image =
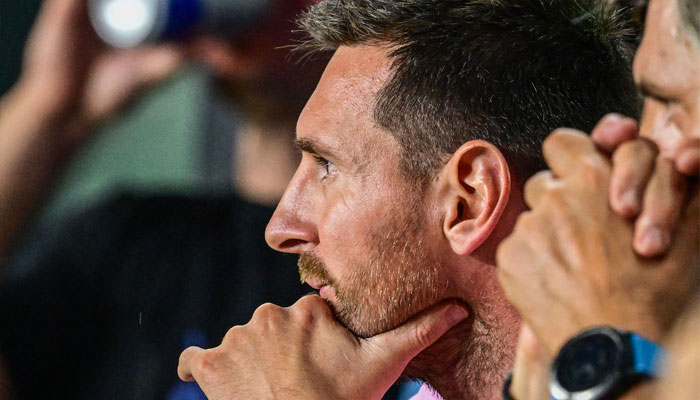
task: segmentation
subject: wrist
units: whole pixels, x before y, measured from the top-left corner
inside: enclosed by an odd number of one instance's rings
[[[62,90],[55,90],[52,85],[41,80],[23,76],[10,91],[3,101],[12,102],[11,108],[17,110],[17,114],[25,114],[26,121],[32,121],[35,127],[32,131],[34,139],[46,142],[54,142],[55,148],[61,154],[68,152],[78,146],[89,129],[89,123],[78,106],[77,108],[75,101],[65,96],[58,94]]]
[[[15,101],[21,106],[31,110],[35,117],[50,123],[70,118],[70,100],[61,95],[50,83],[43,80],[23,75],[11,90],[11,94]]]

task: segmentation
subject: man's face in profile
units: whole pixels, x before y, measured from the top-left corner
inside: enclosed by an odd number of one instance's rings
[[[437,213],[427,212],[430,198],[400,174],[400,147],[389,133],[376,125],[373,119],[374,97],[390,74],[390,61],[385,50],[371,47],[341,47],[334,56],[299,119],[297,129],[297,142],[303,153],[302,160],[267,229],[266,238],[271,247],[281,251],[300,254],[300,273],[303,280],[320,291],[333,307],[339,320],[359,336],[369,336],[391,329],[426,307],[452,295],[439,259],[439,224],[433,223]]]
[[[635,79],[646,96],[641,132],[642,136],[653,138],[658,143],[663,144],[661,150],[663,154],[673,157],[683,136],[700,136],[700,69],[700,43],[683,21],[679,3],[686,0],[651,0],[647,14],[644,37],[635,58],[634,67]]]

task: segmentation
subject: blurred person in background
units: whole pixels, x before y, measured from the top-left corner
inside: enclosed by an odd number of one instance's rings
[[[282,257],[268,248],[263,240],[265,226],[299,159],[292,145],[295,121],[320,74],[322,63],[293,64],[288,50],[278,48],[293,44],[292,25],[296,13],[312,1],[275,1],[266,16],[240,38],[233,40],[199,37],[186,42],[124,50],[111,49],[102,43],[90,27],[85,0],[46,0],[28,42],[21,77],[0,105],[0,265],[0,321],[0,386],[22,399],[59,398],[84,399],[190,399],[203,397],[196,385],[179,382],[174,372],[180,350],[188,346],[218,342],[230,326],[247,321],[255,307],[265,302],[291,303],[305,291],[296,277],[293,259]],[[235,126],[230,126],[235,166],[228,172],[233,192],[187,197],[171,194],[140,196],[126,193],[57,224],[21,249],[16,246],[19,233],[38,209],[64,165],[101,123],[115,114],[141,90],[166,78],[188,59],[207,63],[226,103],[239,117]]]
[[[510,391],[516,400],[541,399],[549,396],[548,383],[552,359],[568,339],[587,329],[601,325],[633,332],[669,348],[668,372],[658,384],[647,381],[619,397],[627,399],[697,399],[700,394],[700,292],[700,194],[698,190],[698,171],[700,162],[700,2],[696,0],[650,0],[646,17],[646,30],[635,59],[635,79],[646,99],[640,127],[630,118],[610,114],[593,131],[591,140],[580,132],[562,130],[554,133],[545,141],[544,152],[551,170],[535,176],[526,184],[526,198],[532,210],[521,217],[513,233],[499,248],[498,258],[501,280],[506,292],[523,316],[524,325]],[[558,240],[542,240],[553,236]]]

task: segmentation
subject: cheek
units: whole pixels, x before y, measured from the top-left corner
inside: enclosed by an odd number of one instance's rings
[[[372,236],[371,232],[375,232],[382,221],[386,221],[388,216],[386,212],[389,204],[384,197],[377,197],[370,195],[361,196],[364,190],[356,189],[346,195],[336,194],[328,198],[330,205],[324,216],[323,223],[319,228],[319,251],[335,279],[346,277],[349,272],[344,269],[350,264],[365,265],[369,262],[369,251],[371,244]]]

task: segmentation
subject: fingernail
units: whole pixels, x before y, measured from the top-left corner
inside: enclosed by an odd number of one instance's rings
[[[445,317],[450,324],[453,325],[465,319],[468,315],[468,311],[464,308],[457,305],[452,305],[448,310]]]
[[[663,253],[670,243],[670,238],[668,234],[664,232],[660,229],[655,227],[651,227],[646,229],[645,233],[643,234],[641,243],[645,253],[652,255]]]
[[[609,124],[613,123],[617,123],[623,120],[623,116],[619,114],[615,113],[611,113],[604,116],[604,123]]]

